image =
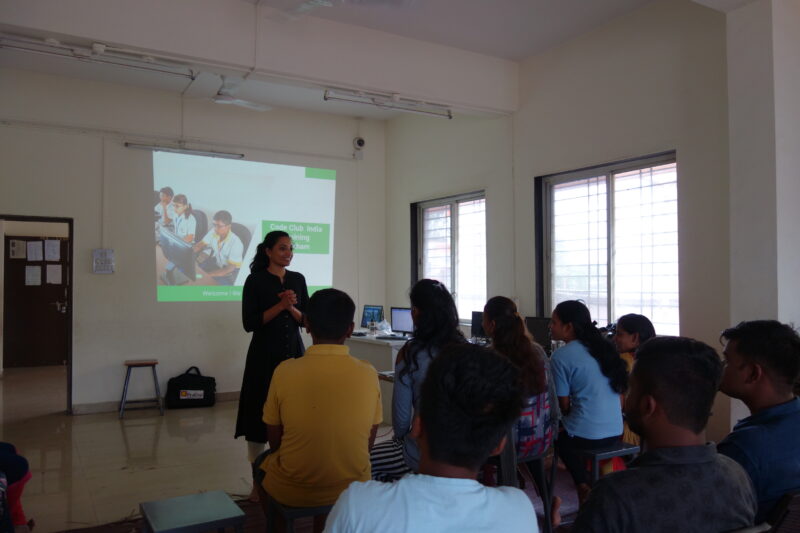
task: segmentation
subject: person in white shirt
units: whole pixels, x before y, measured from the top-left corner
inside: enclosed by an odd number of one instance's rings
[[[220,285],[233,285],[239,272],[243,259],[244,249],[242,241],[231,231],[232,219],[231,213],[225,210],[219,210],[213,217],[213,228],[194,247],[196,253],[208,247],[211,252],[210,257],[201,263],[200,267]]]
[[[478,471],[490,455],[499,453],[504,447],[509,429],[519,416],[522,403],[522,392],[518,386],[517,371],[512,364],[492,350],[467,343],[447,346],[431,363],[422,386],[420,408],[413,421],[412,433],[417,439],[421,453],[419,474],[409,474],[392,484],[376,481],[354,482],[340,496],[328,517],[325,533],[364,533],[378,531],[392,533],[458,532],[463,533],[492,531],[538,533],[538,524],[533,505],[525,492],[513,487],[487,487],[476,481]]]
[[[197,223],[191,206],[188,202],[186,195],[182,194],[178,194],[173,197],[172,205],[174,212],[174,222],[175,234],[187,243],[194,244],[196,233],[196,227]]]
[[[195,242],[197,222],[187,198],[185,194],[178,194],[173,197],[172,205],[174,216],[173,220],[174,224],[174,233],[185,242],[191,244]],[[164,283],[168,285],[181,284],[190,280],[179,271],[175,272],[175,265],[171,262],[167,262],[165,270],[161,278]]]
[[[160,189],[159,194],[160,201],[155,207],[155,212],[158,216],[157,222],[157,226],[162,226],[172,228],[175,215],[175,211],[172,202],[174,196],[174,192],[172,188],[167,186]]]

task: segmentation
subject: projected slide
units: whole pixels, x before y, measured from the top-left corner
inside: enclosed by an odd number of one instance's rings
[[[283,230],[293,238],[295,256],[289,269],[303,273],[311,292],[332,285],[333,249],[336,171],[331,170],[158,152],[153,152],[153,166],[157,301],[163,302],[190,301],[241,301],[242,288],[257,246],[270,230]]]

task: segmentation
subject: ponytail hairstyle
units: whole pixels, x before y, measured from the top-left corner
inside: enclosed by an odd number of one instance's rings
[[[430,279],[422,279],[415,283],[410,292],[409,296],[412,306],[416,308],[417,317],[414,321],[414,330],[412,340],[408,342],[405,348],[405,358],[406,364],[398,377],[411,373],[419,368],[418,353],[422,350],[438,351],[445,345],[456,342],[466,342],[460,329],[457,309],[452,296],[444,284],[438,281]]]
[[[183,214],[186,219],[192,214],[192,206],[188,202],[186,195],[182,194],[178,194],[173,197],[172,201],[186,206],[186,209]]]
[[[268,233],[267,234],[262,242],[258,244],[254,257],[250,265],[251,273],[254,273],[267,270],[269,263],[269,258],[265,252],[267,249],[271,250],[281,238],[286,237],[291,239],[290,235],[283,231],[276,230]]]
[[[631,334],[638,334],[638,340],[640,346],[646,341],[655,336],[656,334],[653,324],[646,316],[639,314],[626,314],[619,318],[616,324],[616,326]]]
[[[575,300],[568,300],[558,304],[553,312],[563,324],[572,324],[576,340],[580,341],[599,364],[601,371],[609,380],[609,384],[614,392],[621,394],[627,390],[627,382],[628,374],[625,361],[619,355],[611,342],[602,335],[591,318],[589,310],[582,302]]]
[[[516,304],[510,299],[503,296],[496,296],[488,300],[483,310],[485,320],[494,322],[494,329],[491,335],[493,348],[508,359],[518,368],[520,385],[528,397],[540,394],[547,390],[543,350],[534,340],[526,327],[522,317],[518,314]]]

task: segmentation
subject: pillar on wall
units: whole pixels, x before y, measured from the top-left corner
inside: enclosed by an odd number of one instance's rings
[[[797,245],[796,229],[800,220],[800,211],[796,207],[800,199],[800,35],[795,31],[800,23],[800,4],[794,0],[754,0],[727,12],[728,80],[730,155],[731,279],[731,322],[760,318],[772,318],[800,324],[800,301],[796,296],[800,291],[800,249]]]
[[[730,203],[730,322],[769,318],[800,325],[800,277],[800,248],[797,244],[797,229],[800,225],[800,211],[796,207],[800,201],[800,35],[795,29],[800,26],[800,3],[795,0],[694,0],[699,3],[726,12],[727,37]],[[735,399],[730,406],[730,425],[748,415],[748,409]]]

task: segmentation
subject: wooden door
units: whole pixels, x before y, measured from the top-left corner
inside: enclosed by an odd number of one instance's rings
[[[67,364],[69,335],[68,307],[71,303],[69,281],[69,243],[68,239],[6,236],[4,246],[4,285],[3,366],[7,368],[55,365]],[[12,241],[22,242],[27,250],[27,242],[40,242],[42,249],[42,259],[27,257],[23,259],[11,257]],[[58,260],[49,260],[45,255],[45,240],[58,241]],[[56,274],[60,265],[60,277]]]

